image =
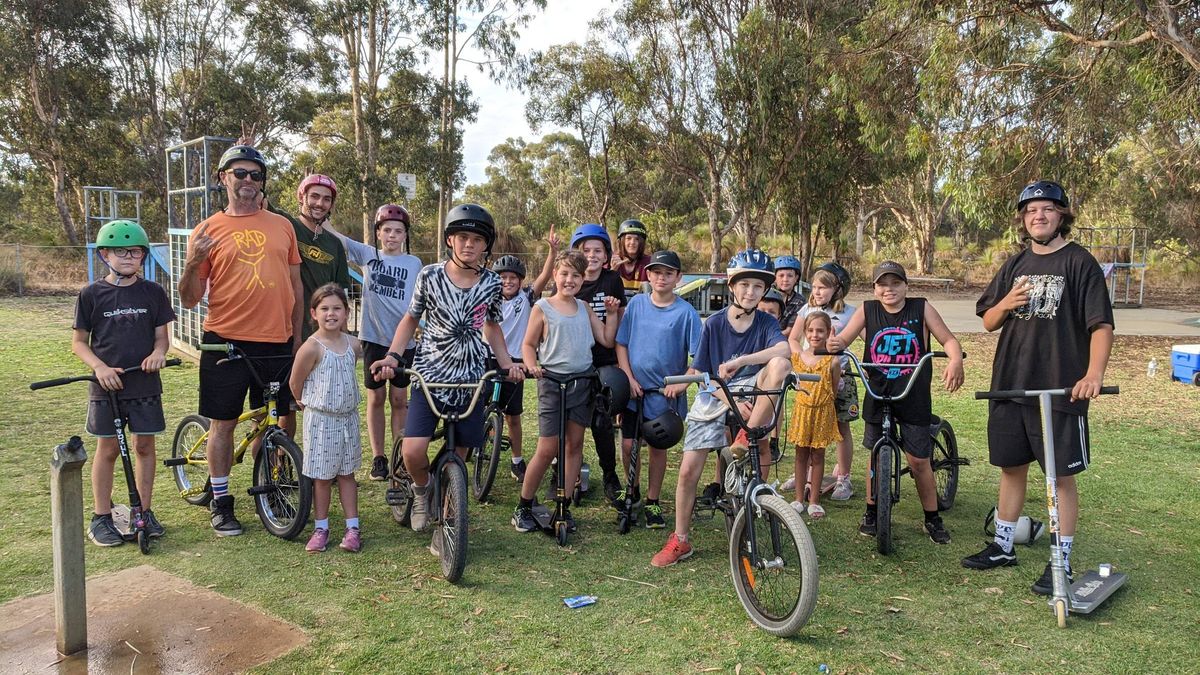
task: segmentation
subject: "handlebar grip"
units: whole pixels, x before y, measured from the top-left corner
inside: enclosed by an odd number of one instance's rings
[[[794,378],[798,381],[811,382],[818,382],[822,379],[820,375],[806,373],[802,374],[793,374]]]
[[[197,347],[201,351],[227,351],[230,346],[226,343],[202,343]]]
[[[66,377],[31,383],[28,387],[32,390],[36,390],[64,385],[77,381],[77,378],[67,377]]]
[[[1119,386],[1102,386],[1099,393],[1102,395],[1115,395],[1120,393]]]
[[[165,360],[164,367],[171,367],[178,366],[182,364],[182,360],[178,358],[173,358]]]
[[[821,356],[839,356],[843,355],[845,350],[835,351],[837,352],[831,352],[826,349],[814,349],[814,355]]]
[[[701,373],[693,375],[680,375],[668,376],[664,378],[664,385],[704,383],[709,380],[709,375]]]

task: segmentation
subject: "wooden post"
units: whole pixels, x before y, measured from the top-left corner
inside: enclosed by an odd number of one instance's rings
[[[69,655],[87,648],[87,628],[84,553],[82,467],[88,457],[79,436],[74,436],[66,443],[56,447],[51,462],[52,537],[55,596],[56,647],[60,654]]]
[[[24,268],[23,268],[21,244],[19,242],[16,246],[16,269],[18,296],[24,296]]]

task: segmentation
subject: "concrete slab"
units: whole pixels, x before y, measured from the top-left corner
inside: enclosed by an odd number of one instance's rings
[[[20,598],[0,606],[0,670],[11,672],[70,673],[237,673],[270,661],[308,642],[309,637],[297,626],[266,615],[257,610],[147,565],[87,579],[89,650],[64,659],[55,649],[53,594]]]
[[[1178,336],[1200,337],[1200,317],[1198,313],[1158,308],[1141,308],[1137,309],[1114,309],[1114,317],[1117,335]],[[983,332],[982,320],[975,315],[975,299],[941,298],[934,293],[927,296],[946,321],[949,328],[955,333],[972,333]]]

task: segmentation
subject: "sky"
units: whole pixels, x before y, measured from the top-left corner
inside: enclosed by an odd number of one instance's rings
[[[521,137],[528,141],[538,138],[555,129],[542,126],[537,133],[531,130],[525,118],[526,95],[517,90],[491,81],[486,75],[470,65],[466,77],[479,105],[477,120],[464,129],[464,159],[467,184],[484,183],[488,156],[492,148],[510,138]],[[518,49],[520,53],[544,50],[554,44],[563,44],[574,41],[582,43],[586,39],[588,23],[605,10],[610,16],[621,3],[617,0],[548,0],[547,8],[522,29]]]

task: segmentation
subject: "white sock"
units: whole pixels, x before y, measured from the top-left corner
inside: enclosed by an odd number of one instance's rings
[[[1059,535],[1059,545],[1064,565],[1070,573],[1071,568],[1070,561],[1070,555],[1073,543],[1073,535],[1069,536],[1065,535]]]
[[[511,462],[513,465],[517,465],[523,462],[523,457],[517,456],[515,456],[511,458]]]
[[[319,519],[315,521],[315,528],[320,529],[329,530],[329,522],[328,517],[324,519]]]
[[[353,518],[346,518],[346,529],[355,529],[359,528],[359,520],[358,516]]]
[[[995,543],[1001,547],[1005,553],[1011,553],[1013,550],[1014,536],[1017,523],[1003,520],[997,517],[995,520],[995,534],[994,539]]]

